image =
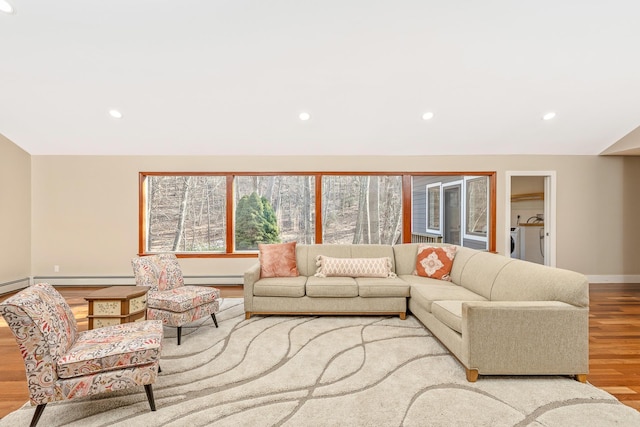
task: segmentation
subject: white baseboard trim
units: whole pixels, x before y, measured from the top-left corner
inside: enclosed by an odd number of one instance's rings
[[[19,279],[4,283],[0,283],[0,295],[3,294],[23,289],[27,287],[31,284],[30,277]]]
[[[135,280],[133,276],[37,276],[33,278],[33,283],[45,282],[55,286],[104,286],[127,285],[135,285]],[[185,276],[184,280],[186,285],[214,285],[218,286],[231,285],[239,285],[243,284],[243,276]]]
[[[590,283],[640,283],[640,275],[586,275]]]

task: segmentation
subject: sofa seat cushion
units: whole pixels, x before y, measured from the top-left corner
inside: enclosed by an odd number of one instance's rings
[[[359,297],[410,297],[410,285],[406,282],[397,278],[355,278],[358,285]]]
[[[358,297],[358,286],[354,278],[346,277],[328,277],[322,278],[313,276],[308,278],[306,286],[306,294],[310,297]]]
[[[72,378],[105,371],[106,367],[112,367],[117,370],[154,362],[160,359],[163,331],[162,322],[155,320],[148,320],[98,328],[80,333],[77,340],[67,352],[57,362],[57,373],[60,378]]]
[[[305,294],[305,284],[308,278],[304,276],[300,276],[296,277],[285,277],[263,278],[254,283],[253,294],[257,296],[286,297],[303,297]]]
[[[431,307],[431,311],[434,317],[452,329],[461,334],[462,332],[462,307],[463,301],[434,301]]]
[[[426,311],[431,312],[431,306],[434,301],[452,300],[455,301],[487,301],[487,299],[468,290],[462,287],[449,282],[445,282],[434,279],[430,279],[432,283],[411,283],[411,298],[421,305]]]
[[[162,291],[149,291],[147,295],[147,306],[151,309],[159,309],[179,313],[190,310],[195,307],[205,304],[208,304],[220,299],[220,291],[216,288],[202,286],[188,285]]]

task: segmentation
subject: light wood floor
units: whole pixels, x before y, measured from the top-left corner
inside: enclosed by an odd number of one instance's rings
[[[607,391],[629,406],[640,411],[640,284],[592,284],[590,288],[590,372],[587,379],[590,383]],[[23,405],[28,399],[28,395],[23,362],[12,334],[0,316],[0,397],[0,418]],[[80,330],[87,330],[87,304],[84,297],[87,293],[100,288],[68,287],[58,289],[70,304],[76,317]],[[242,286],[220,286],[222,297],[242,297]],[[0,300],[6,299],[9,295],[0,296]]]

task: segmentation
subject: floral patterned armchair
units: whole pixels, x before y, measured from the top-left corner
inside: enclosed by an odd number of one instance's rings
[[[219,311],[220,290],[215,288],[200,286],[185,286],[182,271],[175,255],[171,253],[162,253],[154,255],[132,258],[132,265],[137,286],[150,286],[147,296],[147,318],[161,320],[165,326],[177,327],[177,344],[181,345],[181,338],[182,326],[188,323],[210,315],[217,329],[218,325],[215,313]]]
[[[49,284],[41,283],[25,289],[0,304],[0,311],[15,336],[24,360],[31,404],[37,406],[30,425],[35,427],[46,406],[50,402],[81,397],[143,385],[152,411],[155,411],[152,385],[157,379],[163,335],[162,323],[157,321],[144,321],[111,326],[80,332],[73,314],[65,299]]]

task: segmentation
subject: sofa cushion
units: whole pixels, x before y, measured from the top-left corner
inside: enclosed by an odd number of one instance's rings
[[[395,265],[395,271],[398,276],[403,275],[410,275],[415,272],[417,251],[419,244],[400,244],[393,246]]]
[[[308,278],[306,286],[306,295],[310,297],[358,297],[358,286],[354,278],[346,277],[330,277],[322,278],[313,276]]]
[[[416,260],[416,273],[420,276],[433,278],[447,281],[451,281],[450,274],[458,246],[450,245],[439,247],[428,245],[420,245],[418,249]]]
[[[253,290],[253,295],[258,296],[287,297],[303,297],[305,294],[305,284],[308,278],[304,276],[299,276],[297,277],[290,277],[268,278],[261,279],[254,283]]]
[[[395,273],[391,271],[391,260],[389,257],[373,258],[336,258],[319,255],[316,260],[317,267],[316,277],[376,277],[380,278],[395,277]]]
[[[347,258],[351,257],[351,245],[329,244],[305,245],[307,244],[299,244],[296,249],[296,253],[298,269],[300,274],[306,276],[312,276],[317,272],[316,259],[318,255],[340,258]]]
[[[475,255],[468,259],[461,273],[459,284],[473,292],[482,296],[487,299],[491,299],[491,290],[498,275],[502,269],[514,260],[501,255],[485,252],[477,252]]]
[[[410,297],[410,285],[406,282],[398,278],[356,278],[360,298],[361,297]]]
[[[376,244],[353,244],[349,245],[351,249],[350,258],[380,258],[387,257],[391,262],[391,269],[395,274],[395,263],[394,261],[395,257],[392,245]]]
[[[276,244],[258,244],[260,265],[261,267],[260,277],[264,278],[277,277],[297,277],[299,274],[297,267],[296,256],[296,242]]]
[[[403,276],[400,278],[411,282],[411,298],[416,300],[423,307],[429,312],[431,312],[431,306],[434,301],[450,300],[459,301],[486,301],[487,299],[453,283],[415,276]]]
[[[480,251],[462,246],[458,246],[450,275],[451,280],[453,283],[460,284],[461,282],[461,276],[467,263],[471,258],[480,253]]]
[[[434,301],[431,307],[431,311],[434,317],[452,329],[459,333],[462,333],[462,307],[463,301],[446,301]]]

